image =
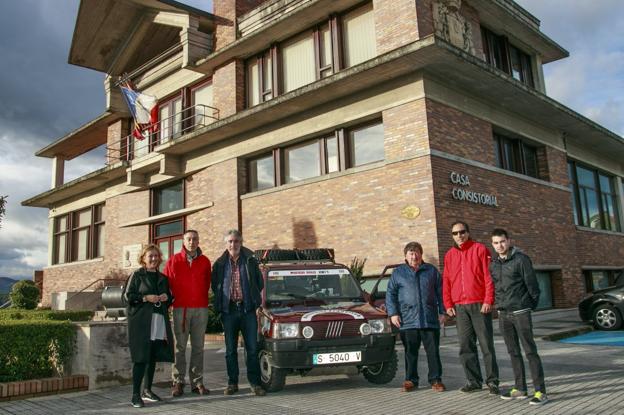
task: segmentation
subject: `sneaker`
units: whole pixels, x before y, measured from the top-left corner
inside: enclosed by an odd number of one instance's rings
[[[131,402],[132,406],[136,408],[141,408],[145,406],[144,403],[139,394],[133,394]]]
[[[238,392],[238,385],[234,384],[229,384],[224,391],[224,395],[232,395],[237,392]]]
[[[253,393],[257,396],[265,396],[266,394],[266,392],[264,388],[263,388],[259,385],[253,385],[251,388]]]
[[[500,391],[498,385],[492,384],[488,384],[489,395],[500,395]]]
[[[405,392],[409,392],[414,390],[418,388],[417,384],[414,383],[414,382],[407,380],[403,382],[402,387],[402,391]]]
[[[446,387],[445,386],[442,382],[438,381],[437,381],[432,384],[432,390],[436,392],[442,392],[446,391]]]
[[[515,388],[513,388],[508,391],[500,396],[502,400],[522,400],[527,398],[528,396],[526,391],[522,391]]]
[[[545,393],[539,392],[540,391],[536,392],[535,393],[533,397],[529,402],[529,404],[534,405],[540,405],[545,403],[548,399]]]
[[[194,388],[192,389],[192,393],[198,394],[201,395],[207,395],[210,393],[209,389],[205,388],[203,384],[199,384]]]
[[[178,397],[182,395],[183,395],[183,384],[178,382],[179,383],[174,383],[173,387],[172,388],[172,396],[174,397]]]
[[[156,402],[161,401],[161,398],[149,389],[145,389],[142,394],[141,398],[146,401],[151,402]]]
[[[468,383],[460,389],[460,392],[465,393],[469,393],[476,392],[482,390],[482,386],[478,384],[476,384]]]

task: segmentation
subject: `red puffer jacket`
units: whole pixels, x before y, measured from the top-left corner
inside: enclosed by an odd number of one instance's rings
[[[181,251],[176,254],[168,260],[163,272],[168,277],[170,289],[174,297],[173,308],[197,308],[208,307],[209,301],[209,292],[211,281],[211,262],[205,255],[199,254],[190,265],[187,260],[185,247],[182,247]]]
[[[489,270],[491,256],[485,245],[469,240],[459,247],[455,246],[448,251],[444,258],[443,283],[443,298],[445,309],[451,308],[456,304],[486,303],[492,305],[494,301],[494,287]]]

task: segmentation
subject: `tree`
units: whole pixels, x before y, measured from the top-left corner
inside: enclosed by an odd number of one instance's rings
[[[358,282],[362,283],[363,272],[364,268],[367,258],[361,259],[359,259],[356,255],[352,260],[350,264],[349,269]]]
[[[4,195],[6,196],[0,196],[0,226],[1,228],[2,220],[6,212],[6,205],[8,196]]]
[[[22,280],[14,284],[11,291],[10,296],[12,303],[12,308],[29,309],[35,309],[39,299],[40,291],[33,281],[29,280]]]

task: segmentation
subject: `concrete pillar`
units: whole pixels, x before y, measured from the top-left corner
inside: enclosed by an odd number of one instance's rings
[[[62,155],[58,155],[53,158],[52,175],[51,188],[53,189],[60,186],[64,183],[64,168],[65,160]]]

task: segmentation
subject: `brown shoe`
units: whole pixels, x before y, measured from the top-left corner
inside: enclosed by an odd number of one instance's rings
[[[446,391],[446,389],[445,385],[441,382],[437,381],[439,382],[434,382],[432,385],[432,390],[436,392],[442,392]]]
[[[183,384],[181,383],[174,383],[173,385],[172,392],[172,396],[174,397],[178,397],[182,395],[183,395]]]
[[[265,396],[266,394],[266,392],[264,388],[263,388],[259,385],[253,385],[251,389],[256,396]]]
[[[224,395],[232,395],[237,392],[238,392],[238,385],[234,384],[229,384],[224,391]]]
[[[417,389],[417,386],[414,382],[407,380],[403,382],[402,387],[402,391],[405,392],[409,392],[414,390]]]
[[[210,393],[209,389],[205,388],[203,384],[199,384],[194,388],[192,389],[192,393],[195,393],[201,395],[207,395]]]

